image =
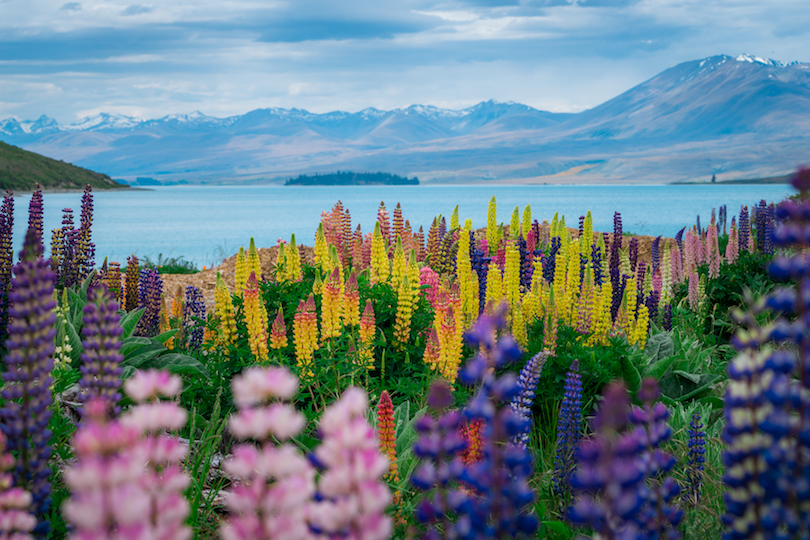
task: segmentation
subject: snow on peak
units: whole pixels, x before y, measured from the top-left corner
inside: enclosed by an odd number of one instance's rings
[[[734,59],[739,62],[757,63],[763,65],[775,67],[785,67],[792,64],[790,64],[781,61],[770,59],[765,59],[757,56],[745,54],[741,54]]]
[[[133,127],[142,122],[140,119],[117,114],[101,113],[91,117],[86,117],[79,121],[61,128],[63,131],[90,131],[104,129],[125,129]]]

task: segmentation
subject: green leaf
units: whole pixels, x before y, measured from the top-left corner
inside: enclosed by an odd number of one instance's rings
[[[93,269],[86,278],[82,284],[80,290],[82,299],[87,300],[87,292],[90,285],[98,270]]]
[[[656,379],[660,380],[664,375],[670,368],[676,358],[672,355],[671,357],[662,359],[655,362],[648,367],[644,375],[647,377],[652,377]]]
[[[673,370],[673,374],[683,377],[695,384],[699,384],[701,376],[702,375],[698,374],[689,373],[682,370]]]
[[[152,344],[140,347],[131,352],[130,355],[125,357],[124,361],[122,361],[122,365],[128,365],[137,368],[139,368],[145,364],[154,357],[167,350],[163,344],[157,343],[150,343]]]
[[[164,343],[174,336],[180,329],[173,329],[166,332],[160,334],[151,339],[161,343]]]
[[[127,379],[131,377],[137,371],[135,367],[129,366],[123,366],[122,369],[122,373],[120,377],[122,379]]]
[[[132,336],[134,337],[129,337],[123,340],[123,343],[121,349],[121,353],[125,358],[129,355],[135,350],[144,346],[152,344],[153,342],[150,338],[137,336]]]
[[[131,311],[124,316],[121,320],[121,326],[123,329],[123,333],[122,338],[126,339],[132,335],[145,310],[144,307],[140,309]]]
[[[168,370],[172,373],[178,374],[197,375],[208,377],[208,372],[200,361],[190,356],[180,353],[171,353],[162,355],[147,362],[148,366],[158,369],[164,369]]]
[[[563,522],[559,521],[542,521],[542,525],[551,531],[564,537],[569,538],[572,536],[572,530],[568,525]]]
[[[641,381],[641,377],[637,368],[628,356],[622,354],[621,360],[622,374],[624,379],[627,384],[628,388],[631,392],[636,393],[640,387]]]
[[[708,396],[701,398],[697,401],[702,404],[706,404],[711,405],[712,411],[719,410],[723,410],[725,403],[723,399],[715,396]]]
[[[672,336],[668,333],[664,332],[652,336],[648,339],[645,348],[645,355],[649,358],[651,363],[671,356],[674,354],[674,344]]]
[[[83,348],[80,337],[73,324],[70,320],[65,320],[64,325],[68,343],[72,349],[70,355],[73,365],[77,366],[79,361],[80,361]]]

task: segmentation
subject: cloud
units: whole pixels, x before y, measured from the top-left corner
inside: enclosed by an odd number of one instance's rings
[[[69,2],[61,6],[60,11],[81,11],[82,7],[80,3],[76,2]]]
[[[129,6],[119,13],[123,16],[131,16],[145,14],[150,13],[154,10],[151,6],[145,6],[137,4]]]

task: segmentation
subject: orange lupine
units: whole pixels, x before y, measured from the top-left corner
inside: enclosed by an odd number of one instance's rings
[[[280,307],[271,329],[270,340],[270,347],[275,350],[287,347],[288,343],[287,330],[283,313],[283,308]]]
[[[397,465],[396,446],[393,403],[387,390],[384,390],[380,397],[377,410],[377,424],[378,438],[381,452],[385,454],[389,460],[389,471],[385,479],[395,483],[399,482],[399,478]]]

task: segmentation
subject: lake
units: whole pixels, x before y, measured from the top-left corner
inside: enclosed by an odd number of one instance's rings
[[[578,217],[592,210],[595,231],[613,231],[613,212],[621,212],[624,231],[639,234],[672,236],[683,226],[694,224],[697,214],[701,215],[702,224],[708,224],[712,208],[728,205],[729,216],[738,215],[741,204],[751,205],[761,200],[777,201],[794,192],[789,185],[743,185],[530,186],[356,186],[291,187],[275,186],[175,186],[133,191],[94,192],[95,206],[93,232],[98,264],[106,257],[123,265],[130,254],[149,258],[181,256],[201,267],[219,264],[223,258],[232,255],[253,236],[258,247],[271,247],[280,238],[288,240],[293,232],[299,244],[312,245],[321,213],[329,210],[339,200],[350,210],[355,226],[359,219],[364,232],[372,232],[379,203],[384,200],[391,216],[397,203],[401,203],[404,216],[417,231],[421,224],[426,232],[434,215],[442,214],[448,217],[457,203],[461,220],[471,218],[475,228],[485,227],[489,198],[496,195],[499,222],[509,223],[514,206],[531,204],[533,219],[550,221],[555,211],[565,216],[568,227],[578,227]],[[61,226],[62,208],[73,208],[78,227],[82,193],[44,194],[44,217],[46,245],[50,242],[50,230]],[[27,223],[28,194],[15,197],[15,256],[21,245]]]

